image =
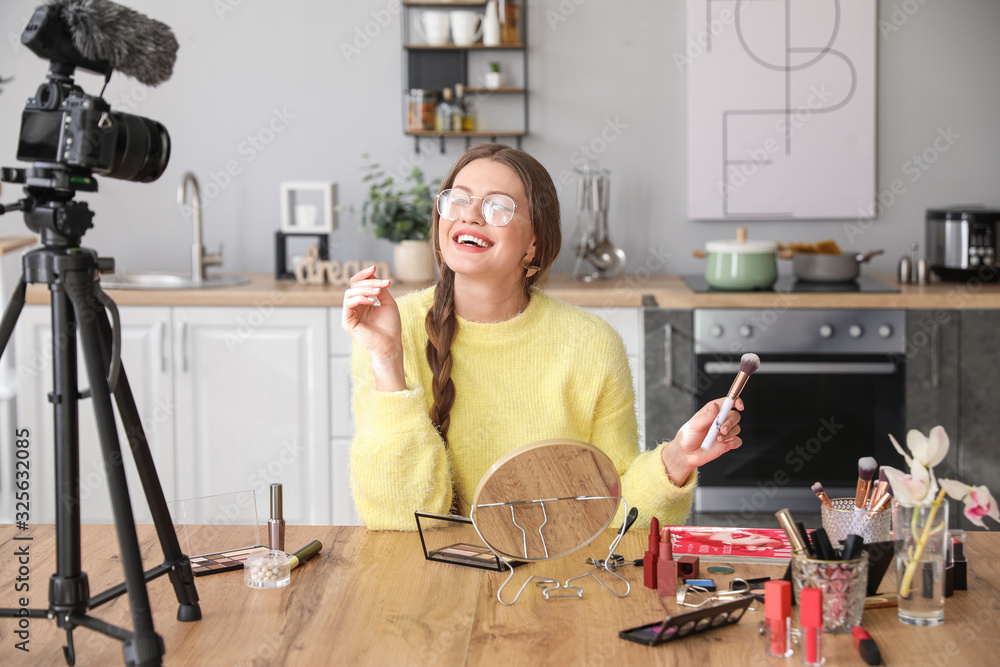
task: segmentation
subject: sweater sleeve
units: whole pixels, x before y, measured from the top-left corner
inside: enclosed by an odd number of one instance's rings
[[[604,389],[597,404],[592,438],[593,444],[607,453],[617,468],[622,480],[622,495],[629,505],[639,507],[639,515],[634,528],[648,527],[652,516],[656,516],[662,525],[684,525],[690,515],[697,474],[693,472],[683,486],[677,487],[670,481],[661,457],[664,444],[651,451],[640,452],[632,381],[624,346],[619,340],[610,360],[610,368]],[[622,525],[624,505],[615,520],[615,525]]]
[[[350,479],[352,495],[363,523],[372,530],[416,530],[415,510],[447,514],[452,504],[452,483],[449,462],[444,443],[429,417],[424,389],[420,386],[397,392],[382,392],[375,389],[370,354],[355,343],[352,355],[352,410],[356,428],[350,451]]]

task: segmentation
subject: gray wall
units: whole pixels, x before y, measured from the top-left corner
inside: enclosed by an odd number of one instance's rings
[[[392,170],[416,161],[433,177],[441,176],[465,144],[452,140],[447,155],[413,155],[413,141],[402,135],[400,23],[389,0],[297,0],[285,3],[238,0],[124,0],[126,4],[169,24],[182,44],[172,79],[154,90],[116,74],[105,97],[119,108],[163,122],[175,143],[170,165],[160,181],[147,185],[102,179],[100,195],[85,195],[97,212],[96,228],[86,235],[86,244],[118,259],[119,268],[186,270],[191,229],[174,201],[180,173],[190,168],[214,194],[205,210],[207,246],[224,243],[227,269],[269,271],[273,269],[273,233],[279,225],[279,182],[293,180],[331,180],[339,183],[341,204],[361,205],[362,191],[358,169],[363,151]],[[612,171],[611,238],[626,249],[630,272],[647,266],[662,272],[689,273],[703,270],[689,252],[712,239],[734,237],[735,223],[689,221],[685,214],[685,77],[673,60],[685,47],[685,3],[680,0],[531,0],[530,11],[531,136],[523,143],[557,178],[574,167],[580,148],[609,135],[599,162]],[[843,247],[886,248],[886,257],[875,260],[873,270],[890,273],[911,241],[922,241],[925,208],[972,201],[1000,207],[1000,132],[999,125],[1000,3],[994,0],[880,0],[878,123],[878,189],[886,190],[899,178],[907,189],[860,238],[848,239],[844,221],[751,223],[753,238],[784,240],[836,239]],[[19,44],[18,37],[38,0],[4,0],[0,7],[0,75],[17,77],[0,94],[0,164],[15,165],[17,127],[24,101],[43,80],[48,65]],[[359,231],[360,219],[345,213],[333,238],[335,259],[391,259],[391,245]],[[915,183],[904,169],[908,159],[931,146],[940,129],[950,128],[961,137]],[[262,151],[251,150],[246,141],[269,126],[277,110],[288,117]],[[572,233],[575,217],[575,183],[561,188],[565,237]],[[241,172],[216,191],[206,185],[233,160]],[[0,235],[18,234],[26,230],[16,216],[0,217]],[[348,61],[342,49],[367,28],[372,35]],[[100,79],[81,73],[77,79],[90,94],[99,92]],[[572,267],[568,243],[556,268]],[[2,200],[11,201],[19,191],[7,185]],[[656,258],[666,251],[671,256],[662,267]],[[610,122],[621,127],[620,135],[606,129]]]

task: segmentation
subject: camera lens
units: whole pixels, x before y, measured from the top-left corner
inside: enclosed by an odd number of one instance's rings
[[[103,175],[125,180],[141,182],[152,182],[159,178],[166,168],[170,155],[170,140],[166,128],[159,122],[138,116],[117,112],[110,113],[117,124],[114,152],[111,164]]]

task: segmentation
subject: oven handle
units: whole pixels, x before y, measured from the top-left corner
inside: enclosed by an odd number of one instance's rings
[[[891,375],[898,371],[897,367],[891,362],[793,362],[767,361],[762,364],[755,374],[761,375],[766,374],[770,375],[837,374]],[[716,375],[735,373],[739,371],[740,364],[736,362],[705,362],[704,371],[709,374]]]

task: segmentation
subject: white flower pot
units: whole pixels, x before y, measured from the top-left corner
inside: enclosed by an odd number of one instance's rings
[[[404,240],[394,246],[393,275],[399,281],[409,283],[424,283],[433,281],[435,277],[435,266],[433,248],[430,241]]]
[[[484,74],[484,83],[486,88],[492,89],[499,88],[502,84],[502,73],[490,71]]]

